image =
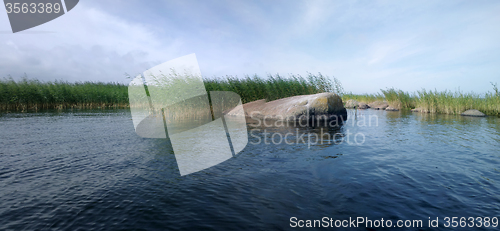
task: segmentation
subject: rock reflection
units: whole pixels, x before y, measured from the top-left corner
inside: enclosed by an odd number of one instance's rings
[[[289,122],[273,120],[264,120],[262,121],[250,118],[247,118],[247,122],[249,134],[249,145],[258,145],[262,144],[267,145],[301,145],[325,147],[346,142],[346,138],[350,138],[353,139],[352,134],[346,133],[343,128],[343,122],[335,123],[329,123],[328,121],[312,122]]]

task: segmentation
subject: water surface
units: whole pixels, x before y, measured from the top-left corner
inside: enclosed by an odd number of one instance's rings
[[[349,111],[349,119],[340,128],[299,128],[291,127],[255,128],[249,124],[249,144],[241,153],[221,164],[199,172],[180,177],[171,145],[166,139],[147,139],[136,136],[128,109],[103,111],[49,111],[37,113],[18,113],[0,114],[0,229],[26,229],[101,230],[124,229],[238,229],[242,230],[271,229],[291,229],[290,218],[318,220],[327,217],[339,220],[360,217],[376,220],[423,220],[423,229],[428,229],[427,221],[439,217],[439,229],[445,229],[444,217],[500,217],[500,117],[473,118],[457,116],[369,110]],[[277,133],[283,137],[291,132],[285,143]],[[307,137],[297,142],[297,136]]]

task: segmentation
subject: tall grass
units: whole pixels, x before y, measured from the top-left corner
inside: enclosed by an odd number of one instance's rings
[[[63,81],[47,82],[42,82],[38,80],[24,78],[19,81],[14,81],[12,78],[0,80],[0,110],[25,111],[29,109],[38,110],[43,109],[66,108],[86,108],[109,107],[125,107],[128,103],[127,86],[122,84],[116,83],[90,82],[81,82],[71,83]]]
[[[500,94],[496,83],[492,83],[494,91],[483,94],[479,94],[471,92],[467,93],[457,90],[455,92],[449,91],[442,91],[432,90],[428,91],[423,89],[414,93],[407,92],[392,88],[381,90],[382,94],[364,94],[360,95],[348,94],[343,94],[343,100],[354,99],[360,102],[371,103],[369,102],[386,100],[390,106],[402,110],[406,110],[418,108],[423,112],[432,113],[455,114],[459,114],[470,109],[476,109],[488,115],[500,115]]]
[[[87,82],[81,82],[71,83],[66,81],[44,82],[34,79],[30,79],[24,77],[19,81],[15,81],[11,78],[0,79],[0,111],[20,111],[50,109],[75,108],[95,108],[118,107],[129,107],[128,94],[128,85],[119,83]],[[231,91],[240,95],[243,103],[261,99],[272,100],[293,96],[319,93],[324,92],[336,92],[342,95],[343,89],[341,83],[335,78],[332,79],[319,73],[316,75],[309,73],[307,77],[303,77],[299,75],[291,75],[285,77],[278,74],[274,75],[268,75],[266,79],[255,75],[251,77],[247,76],[242,79],[231,76],[216,78],[204,78],[204,84],[207,91]]]
[[[342,99],[344,103],[345,102],[348,100],[353,99],[359,102],[363,102],[368,104],[377,101],[383,101],[385,100],[384,95],[380,93],[374,94],[353,94],[352,92],[350,93],[346,93],[342,95]]]
[[[224,78],[219,78],[205,79],[204,83],[207,91],[231,91],[236,93],[241,96],[243,103],[249,102],[261,99],[265,99],[268,101],[294,96],[312,94],[324,92],[335,92],[339,94],[343,94],[343,88],[339,81],[335,78],[332,79],[319,73],[316,75],[309,73],[307,77],[292,74],[287,77],[284,77],[278,74],[274,75],[268,75],[266,79],[255,75],[251,77],[247,76],[241,79],[231,76],[227,76]]]
[[[401,90],[397,90],[393,88],[392,88],[385,90],[381,90],[387,102],[393,107],[397,109],[409,109],[413,108],[415,104],[414,105],[415,98],[411,96],[411,94],[407,92],[405,92]]]
[[[457,114],[469,109],[476,109],[488,115],[500,115],[500,94],[496,83],[492,83],[494,91],[485,94],[465,93],[459,90],[455,91],[432,91],[423,90],[412,93],[392,88],[384,90],[376,94],[359,94],[345,93],[341,83],[338,79],[325,76],[320,73],[316,74],[309,73],[306,77],[291,74],[287,77],[277,74],[268,76],[264,78],[256,75],[239,78],[231,76],[204,79],[204,84],[207,91],[231,91],[240,95],[243,103],[264,99],[269,101],[292,96],[312,94],[324,92],[334,92],[340,95],[344,102],[350,99],[354,99],[360,102],[370,103],[376,101],[386,101],[392,106],[401,110],[419,108],[425,112],[434,113]],[[66,81],[44,82],[24,77],[19,81],[15,81],[11,78],[0,79],[0,111],[22,111],[47,109],[82,108],[129,107],[128,92],[128,85],[119,83],[87,82],[81,82],[71,83]]]
[[[475,93],[465,93],[458,90],[454,92],[448,91],[438,92],[437,90],[433,91],[427,91],[424,89],[416,93],[414,97],[414,106],[421,109],[423,112],[451,114],[459,114],[470,109],[476,109],[488,115],[500,115],[500,95],[496,92],[488,92],[484,95],[480,95]]]

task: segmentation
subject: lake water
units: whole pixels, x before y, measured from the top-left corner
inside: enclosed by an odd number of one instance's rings
[[[404,229],[429,229],[429,222],[438,219],[433,230],[448,230],[454,216],[457,225],[487,226],[486,219],[492,231],[500,216],[500,117],[475,118],[455,116],[369,110],[349,111],[349,119],[339,128],[256,127],[249,123],[249,142],[245,149],[233,158],[213,167],[181,177],[170,142],[165,139],[153,139],[141,138],[135,133],[129,110],[109,110],[105,111],[50,111],[38,113],[18,113],[0,114],[0,230],[29,230],[52,229],[74,230],[157,229],[252,230],[291,229],[296,225],[307,225],[309,220],[315,225],[325,225],[324,218],[332,225],[344,225],[345,229],[367,229],[367,221],[354,228],[350,222],[348,228],[345,221],[360,219],[371,220],[372,227],[386,225],[389,219],[394,227],[400,219],[403,225],[422,220],[421,228],[412,227]]]

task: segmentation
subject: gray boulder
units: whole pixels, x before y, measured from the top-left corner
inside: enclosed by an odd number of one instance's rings
[[[339,116],[343,120],[347,119],[347,112],[343,105],[342,100],[337,94],[331,93],[319,93],[319,94],[295,96],[276,100],[268,102],[264,100],[259,100],[247,103],[243,105],[244,112],[246,117],[250,117],[254,119],[268,119],[288,121],[315,120],[332,120],[334,119],[339,120]],[[231,115],[230,111],[227,115]]]
[[[482,117],[483,117],[487,116],[483,113],[475,109],[471,109],[469,110],[468,110],[462,113],[461,115],[464,116]]]
[[[368,109],[369,107],[366,103],[360,102],[359,101],[358,108],[359,109]]]
[[[384,110],[389,106],[387,102],[378,101],[374,101],[376,102],[373,102],[367,105],[371,108],[378,110]]]
[[[345,104],[345,108],[357,108],[359,104],[359,102],[353,99],[348,99],[350,100],[347,100]]]

